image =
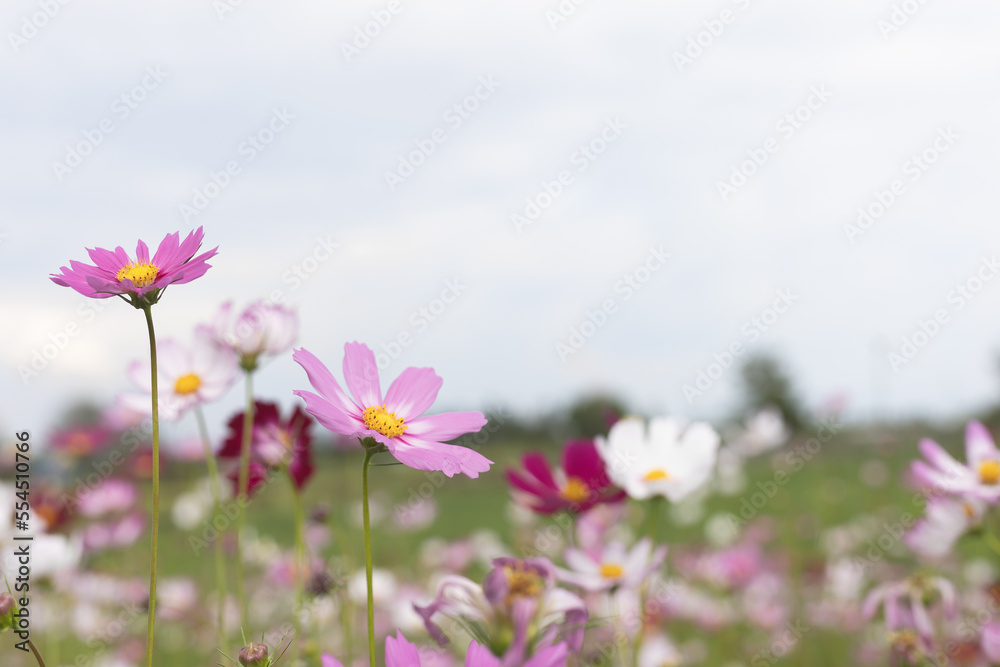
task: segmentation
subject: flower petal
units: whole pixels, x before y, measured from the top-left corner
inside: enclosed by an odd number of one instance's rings
[[[442,385],[443,380],[436,374],[432,368],[420,368],[410,367],[405,369],[389,388],[385,398],[386,409],[407,421],[421,416],[433,404]]]
[[[378,370],[374,354],[365,344],[355,342],[345,344],[345,354],[343,362],[343,372],[347,388],[362,408],[381,405],[383,401],[380,388]]]
[[[447,413],[417,418],[408,422],[407,434],[431,440],[448,441],[469,433],[476,433],[488,422],[481,412],[462,412],[460,413]]]
[[[449,478],[460,472],[473,479],[478,478],[479,473],[487,472],[493,462],[471,449],[464,447],[425,440],[408,435],[391,439],[389,447],[394,457],[407,466],[422,470],[444,472]]]

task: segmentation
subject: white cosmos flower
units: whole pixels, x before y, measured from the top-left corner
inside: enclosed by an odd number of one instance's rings
[[[159,417],[167,421],[176,421],[187,411],[195,406],[218,399],[229,389],[236,379],[238,368],[236,356],[228,350],[220,349],[214,342],[208,330],[200,326],[196,331],[192,347],[188,349],[170,339],[157,342],[157,362]],[[127,394],[119,397],[119,405],[147,416],[151,414],[151,381],[150,364],[148,360],[133,362],[127,370],[133,383],[141,390],[142,394]]]
[[[706,484],[712,475],[720,439],[712,427],[705,423],[699,422],[688,425],[676,418],[653,418],[647,427],[641,419],[629,417],[621,420],[612,427],[607,438],[600,437],[596,439],[597,448],[606,465],[608,474],[613,482],[624,489],[632,499],[643,500],[655,496],[664,496],[674,503],[682,500]]]
[[[566,549],[565,560],[570,570],[557,569],[558,575],[561,580],[589,591],[607,590],[618,587],[637,589],[646,581],[648,576],[660,568],[666,557],[667,549],[664,545],[654,550],[652,541],[648,538],[644,538],[634,545],[631,550],[627,550],[623,543],[615,541],[609,543],[598,553],[588,553],[579,549]]]

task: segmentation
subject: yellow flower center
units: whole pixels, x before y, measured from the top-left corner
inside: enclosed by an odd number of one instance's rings
[[[175,384],[175,393],[183,395],[186,395],[194,393],[198,390],[201,384],[201,381],[199,376],[193,373],[189,373],[178,378]]]
[[[654,469],[646,474],[644,477],[644,481],[648,482],[661,481],[669,479],[669,474],[665,470],[661,469]]]
[[[614,563],[605,563],[600,566],[600,573],[603,578],[608,579],[615,579],[620,577],[624,574],[624,570],[621,565]]]
[[[388,412],[384,404],[380,406],[372,406],[365,409],[363,413],[363,417],[366,428],[373,430],[387,437],[397,437],[403,434],[409,427],[404,424],[404,419],[396,416],[394,412]]]
[[[580,503],[588,499],[590,495],[589,487],[581,480],[575,477],[569,477],[565,485],[560,491],[560,496],[567,501],[574,503]]]
[[[985,484],[994,485],[1000,482],[1000,463],[996,460],[988,460],[982,462],[979,466],[979,473],[981,481]]]
[[[508,594],[506,602],[509,606],[516,598],[531,597],[538,597],[543,589],[543,583],[541,577],[536,571],[525,568],[521,563],[504,566],[504,573],[506,577],[508,586]]]
[[[156,280],[159,270],[157,266],[148,262],[131,263],[120,269],[116,275],[117,280],[121,282],[126,279],[131,280],[134,286],[138,288],[144,287],[150,285]]]

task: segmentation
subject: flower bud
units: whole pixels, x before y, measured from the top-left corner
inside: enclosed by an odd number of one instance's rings
[[[269,664],[269,655],[267,646],[261,643],[253,642],[242,648],[239,655],[239,663],[245,667],[252,667],[265,666]]]
[[[0,618],[8,615],[15,609],[15,602],[12,596],[8,593],[0,593]]]

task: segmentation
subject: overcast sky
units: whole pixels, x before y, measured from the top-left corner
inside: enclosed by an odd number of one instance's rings
[[[307,2],[179,0],[76,2],[16,0],[0,8],[0,86],[0,252],[3,427],[44,429],[74,395],[106,403],[128,386],[124,368],[148,351],[142,315],[117,301],[88,322],[81,296],[46,277],[94,246],[127,248],[202,225],[219,254],[205,278],[170,290],[155,312],[159,335],[183,340],[227,298],[242,304],[276,290],[302,313],[301,343],[338,371],[345,341],[360,340],[379,350],[402,334],[411,343],[386,365],[384,385],[407,365],[432,366],[445,378],[439,408],[509,407],[530,415],[593,391],[614,392],[642,411],[718,417],[736,406],[735,371],[707,368],[729,348],[780,353],[811,407],[844,395],[855,418],[881,413],[953,417],[998,398],[994,355],[1000,344],[1000,279],[990,281],[1000,245],[996,208],[1000,5],[983,0],[954,3],[876,0],[671,2],[519,0],[491,3],[450,0]],[[261,372],[260,394],[290,404],[305,375],[286,355]],[[35,377],[19,373],[69,326],[75,333]],[[891,360],[933,318],[908,364]],[[210,413],[217,422],[241,402],[236,389]],[[720,376],[688,395],[701,370]],[[873,215],[858,225],[859,207]]]

